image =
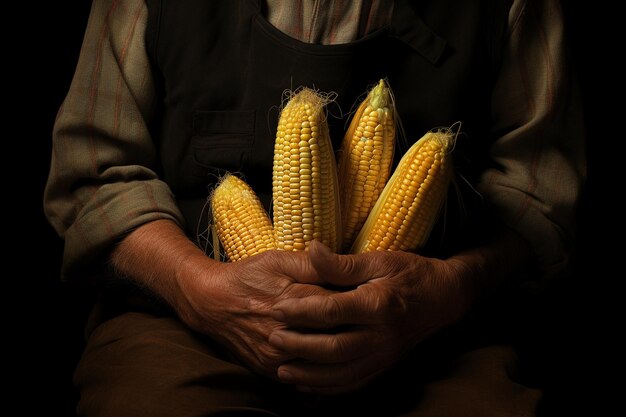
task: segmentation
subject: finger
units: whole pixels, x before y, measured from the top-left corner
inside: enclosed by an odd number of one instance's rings
[[[329,248],[320,242],[316,241],[312,241],[309,246],[309,256],[313,267],[316,271],[319,278],[327,283],[339,286],[355,286],[363,283],[380,276],[380,271],[376,271],[374,267],[375,264],[370,260],[368,255],[341,255],[333,253]]]
[[[329,295],[317,295],[301,298],[290,298],[280,301],[273,306],[272,317],[276,320],[291,326],[309,328],[332,328],[342,325],[379,323],[382,318],[379,313],[380,303],[376,301],[375,293],[362,288],[357,290],[336,293]]]
[[[303,362],[291,362],[280,366],[277,372],[278,378],[283,382],[312,388],[319,387],[323,388],[344,387],[356,384],[386,368],[388,364],[383,362],[378,355],[371,355],[352,361],[336,364],[322,364]]]
[[[305,334],[298,332],[284,330],[274,331],[269,338],[269,343],[276,348],[285,353],[291,356],[306,359],[312,362],[319,363],[337,363],[350,361],[371,353],[374,342],[374,335],[370,332],[360,329],[356,329],[344,332],[340,332],[336,334]]]
[[[326,283],[320,277],[317,270],[314,268],[310,258],[305,252],[290,252],[273,250],[265,252],[262,255],[266,256],[275,268],[273,272],[280,274],[295,282],[307,284],[315,284],[320,285]]]

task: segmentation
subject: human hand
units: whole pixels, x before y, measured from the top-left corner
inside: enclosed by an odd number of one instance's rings
[[[306,253],[268,251],[235,263],[218,263],[203,255],[196,257],[181,267],[178,280],[183,297],[176,305],[177,312],[183,321],[194,330],[208,335],[217,341],[239,360],[258,373],[276,379],[277,369],[279,365],[294,357],[268,344],[269,336],[273,331],[286,328],[285,324],[272,317],[271,313],[274,303],[284,299],[328,295],[332,292],[311,284],[318,281],[317,274]]]
[[[315,241],[309,248],[311,263],[318,275],[311,273],[311,277],[337,286],[357,288],[330,294],[315,294],[305,297],[285,297],[274,305],[272,316],[277,322],[287,323],[290,328],[274,327],[269,339],[271,345],[286,355],[298,358],[278,367],[278,376],[281,381],[298,385],[301,389],[318,393],[337,393],[358,388],[391,366],[408,350],[437,330],[459,319],[469,306],[462,287],[462,270],[456,262],[424,257],[406,252],[374,252],[357,255],[336,255]]]

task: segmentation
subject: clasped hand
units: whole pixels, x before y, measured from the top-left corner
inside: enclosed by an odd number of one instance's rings
[[[209,335],[227,347],[234,356],[257,372],[289,384],[295,384],[301,390],[319,393],[336,393],[356,389],[391,367],[403,354],[436,330],[455,321],[465,312],[466,306],[461,269],[456,262],[424,257],[406,252],[375,252],[357,255],[336,255],[319,242],[312,242],[309,251],[300,253],[271,251],[237,262],[213,267],[199,276],[186,289],[188,308],[178,312],[191,328]]]

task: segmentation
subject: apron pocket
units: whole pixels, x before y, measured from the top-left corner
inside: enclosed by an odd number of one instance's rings
[[[223,175],[227,171],[234,172],[242,169],[244,155],[252,149],[254,142],[255,110],[249,111],[198,111],[194,113],[191,147],[194,162],[201,167],[204,175],[209,174]]]

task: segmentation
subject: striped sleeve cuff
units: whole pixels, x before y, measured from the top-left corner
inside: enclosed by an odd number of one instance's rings
[[[535,200],[530,203],[527,196],[522,192],[516,189],[504,186],[482,184],[478,188],[488,203],[489,208],[505,225],[514,230],[528,241],[535,256],[535,260],[543,278],[548,279],[555,278],[567,272],[570,265],[570,256],[574,239],[571,228],[565,229],[551,219],[551,208],[547,205],[542,204],[539,200]]]
[[[184,219],[168,186],[159,179],[109,184],[101,187],[82,209],[76,220],[68,229],[65,235],[65,247],[62,271],[62,279],[66,281],[83,280],[85,276],[97,274],[106,263],[113,246],[134,229],[144,224],[160,219],[172,220],[182,227]]]

